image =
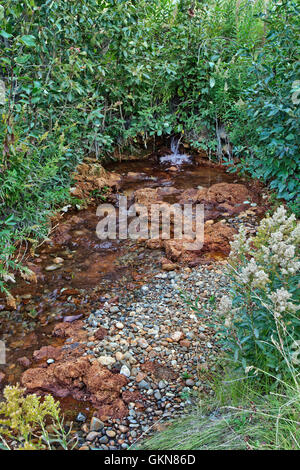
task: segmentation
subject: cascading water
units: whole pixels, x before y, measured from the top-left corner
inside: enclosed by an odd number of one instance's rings
[[[186,163],[191,163],[192,158],[190,155],[184,154],[179,153],[179,151],[180,139],[177,139],[173,137],[171,140],[171,151],[172,153],[161,157],[160,160],[161,163],[168,163],[174,165],[180,165]]]

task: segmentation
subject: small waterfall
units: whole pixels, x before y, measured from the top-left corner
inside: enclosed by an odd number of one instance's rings
[[[190,155],[184,154],[179,154],[180,139],[177,139],[173,137],[171,140],[171,154],[163,156],[160,158],[160,162],[163,163],[169,163],[175,165],[180,165],[184,163],[190,163],[192,158]]]

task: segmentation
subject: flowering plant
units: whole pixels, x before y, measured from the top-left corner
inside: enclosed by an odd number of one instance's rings
[[[0,450],[6,449],[23,450],[51,450],[57,448],[67,450],[74,445],[74,440],[69,431],[65,430],[63,420],[60,415],[60,405],[51,395],[47,395],[43,398],[33,394],[24,395],[25,390],[17,386],[6,386],[3,393],[4,399],[0,404]]]
[[[222,297],[218,306],[218,311],[222,320],[220,328],[221,340],[226,349],[233,353],[234,361],[249,371],[249,366],[267,369],[279,378],[291,367],[296,367],[300,362],[299,270],[300,266],[299,256],[300,226],[294,215],[288,216],[285,209],[282,205],[275,212],[272,217],[269,216],[262,220],[255,236],[247,238],[245,229],[241,228],[231,245],[231,252],[229,260],[229,274],[231,286],[229,295]]]

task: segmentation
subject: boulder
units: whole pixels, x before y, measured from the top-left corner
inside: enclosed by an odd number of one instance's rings
[[[204,230],[204,244],[202,250],[204,252],[208,252],[221,253],[225,255],[229,255],[230,251],[230,241],[232,241],[234,235],[237,233],[236,230],[221,222],[209,225],[206,225]]]

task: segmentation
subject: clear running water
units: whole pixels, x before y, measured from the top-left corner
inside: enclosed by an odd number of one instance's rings
[[[171,151],[172,153],[161,157],[160,159],[160,163],[166,163],[174,165],[179,166],[185,163],[191,163],[192,159],[191,155],[183,154],[179,153],[179,151],[180,139],[178,139],[172,138],[171,143]]]

